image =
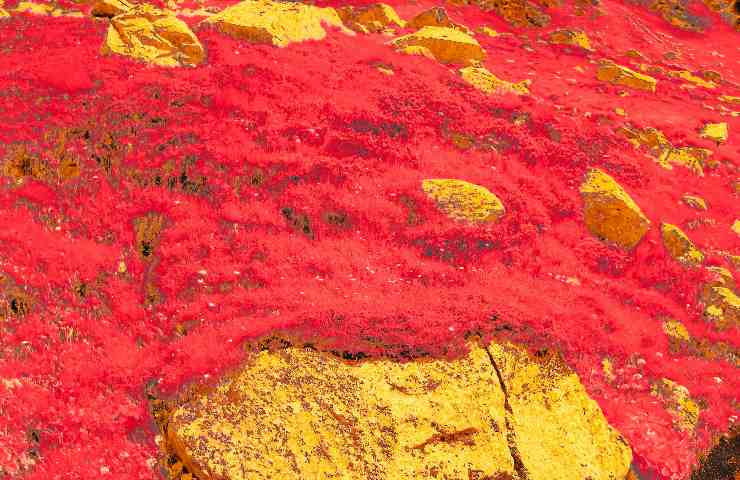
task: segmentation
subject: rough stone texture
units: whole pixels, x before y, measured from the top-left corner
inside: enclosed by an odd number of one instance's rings
[[[469,35],[473,34],[468,28],[463,25],[453,22],[449,17],[445,9],[441,7],[434,7],[420,13],[407,23],[407,28],[418,29],[428,26],[444,27],[456,29],[460,30]]]
[[[550,43],[557,44],[568,45],[578,47],[587,51],[593,51],[588,37],[585,32],[579,30],[561,29],[552,32],[549,36]]]
[[[134,6],[134,3],[123,0],[99,0],[93,4],[91,11],[91,15],[98,17],[112,17],[124,13],[129,10]]]
[[[700,134],[702,138],[706,138],[714,141],[718,143],[723,143],[727,141],[728,137],[728,125],[725,121],[720,123],[711,123],[705,124],[702,129]]]
[[[148,5],[138,5],[125,13],[112,18],[107,34],[105,42],[101,48],[101,54],[120,54],[157,65],[170,67],[181,66],[193,66],[202,63],[205,59],[205,50],[195,35],[184,22],[171,15]]]
[[[491,344],[487,349],[474,344],[466,357],[453,361],[420,359],[402,364],[382,358],[350,363],[310,348],[291,347],[257,353],[246,366],[209,393],[179,407],[172,415],[167,434],[169,443],[187,468],[202,480],[318,478],[352,479],[483,478],[527,478],[531,480],[570,480],[574,478],[624,479],[631,460],[631,451],[619,434],[608,425],[596,403],[588,397],[578,378],[554,354],[536,358],[517,346]]]
[[[617,182],[609,175],[599,169],[590,169],[587,173],[585,180],[581,185],[580,190],[584,203],[584,216],[587,227],[593,234],[602,239],[616,244],[626,249],[633,249],[650,228],[650,222],[641,211],[639,207]]]
[[[702,210],[706,211],[708,207],[705,200],[698,196],[685,194],[682,198],[682,201],[688,206],[697,210]]]
[[[410,46],[423,47],[427,49],[433,54],[435,59],[441,63],[471,65],[485,59],[486,53],[473,37],[457,29],[442,27],[427,26],[411,34],[394,39],[391,43],[399,49]]]
[[[515,83],[502,80],[498,78],[486,69],[482,67],[477,67],[471,66],[460,69],[459,73],[464,80],[478,89],[488,94],[499,94],[512,93],[518,95],[527,95],[530,93],[528,88],[532,80],[525,80]]]
[[[515,27],[543,27],[550,23],[550,16],[543,12],[539,6],[525,0],[475,0],[471,3],[477,4],[483,11],[493,11]]]
[[[675,424],[678,429],[692,432],[696,427],[699,417],[700,407],[690,394],[686,387],[668,379],[663,378],[656,382],[652,390],[653,395],[660,397],[666,403],[667,409],[675,418]]]
[[[208,25],[213,26],[222,32],[237,38],[255,43],[269,44],[279,47],[284,47],[291,43],[313,40],[322,40],[326,35],[325,25],[335,27],[346,30],[337,12],[332,8],[322,8],[295,2],[281,2],[266,0],[249,0],[238,3],[203,21],[201,25]]]
[[[473,222],[484,222],[495,221],[505,213],[505,208],[497,196],[484,187],[460,180],[454,179],[429,179],[422,182],[422,189],[428,196],[436,202],[438,207],[450,217],[457,220],[465,220]]]
[[[655,78],[634,71],[627,67],[620,65],[608,60],[602,60],[597,72],[597,80],[609,82],[613,84],[620,85],[632,88],[651,92],[655,92],[657,82]]]
[[[705,312],[705,317],[709,320],[713,322],[717,329],[722,330],[740,325],[740,297],[732,289],[722,286],[716,286],[709,289],[709,291],[705,296],[705,301],[707,305]]]
[[[406,22],[400,18],[394,9],[389,5],[382,3],[377,3],[366,6],[357,8],[350,6],[343,7],[337,10],[337,12],[345,26],[357,32],[364,33],[377,33],[392,27],[403,28],[406,26]]]
[[[704,254],[700,251],[680,228],[673,224],[663,223],[661,226],[661,231],[663,243],[666,249],[673,258],[686,265],[690,265],[694,266],[699,265],[704,261]]]

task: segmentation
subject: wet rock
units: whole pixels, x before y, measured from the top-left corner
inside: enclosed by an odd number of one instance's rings
[[[477,67],[471,66],[460,69],[459,73],[464,80],[478,89],[488,94],[499,94],[512,93],[516,95],[527,95],[530,93],[528,88],[531,84],[531,80],[524,80],[520,82],[514,83],[502,80],[498,78],[486,69],[482,67]]]
[[[393,27],[403,28],[406,26],[406,22],[400,18],[394,9],[389,5],[382,3],[377,3],[362,7],[356,7],[348,6],[338,9],[337,12],[345,26],[357,32],[364,33],[377,33]]]
[[[292,43],[314,40],[323,40],[326,35],[325,25],[346,30],[337,12],[332,8],[321,8],[297,2],[285,2],[266,0],[248,0],[233,5],[201,22],[205,26],[212,26],[224,33],[239,39],[261,44],[268,44],[279,47],[284,47]]]
[[[465,220],[473,222],[496,222],[505,212],[505,208],[497,196],[484,187],[460,180],[454,179],[430,179],[422,181],[422,188],[427,195],[436,202],[437,206],[450,217],[456,220]]]
[[[578,30],[563,29],[552,32],[549,36],[550,43],[574,46],[587,51],[593,51],[588,37],[585,32]]]
[[[485,59],[486,53],[473,37],[461,31],[452,28],[427,26],[411,34],[400,37],[390,42],[397,48],[402,50],[406,47],[422,47],[428,50],[438,62],[449,64],[461,64],[467,66],[472,65]]]
[[[724,122],[720,123],[709,123],[705,124],[701,130],[700,135],[702,138],[706,138],[716,142],[717,143],[723,143],[727,141],[728,137],[728,124]]]
[[[636,72],[624,66],[615,63],[609,60],[602,60],[597,71],[597,76],[598,80],[612,83],[613,84],[651,92],[655,92],[657,82],[655,78]]]
[[[114,54],[124,55],[156,65],[169,67],[198,65],[205,60],[205,52],[202,45],[194,34],[184,22],[169,14],[148,5],[138,5],[124,13],[113,17],[109,26],[105,42],[100,50],[103,55]]]
[[[701,264],[704,260],[704,254],[695,247],[695,246],[683,231],[675,225],[666,223],[662,223],[661,227],[661,231],[663,243],[666,249],[673,258],[686,265],[696,266]]]
[[[446,10],[441,7],[434,7],[421,13],[420,13],[413,18],[407,25],[407,28],[418,29],[422,28],[426,26],[431,26],[451,28],[459,30],[471,36],[472,32],[466,27],[452,21],[447,14]]]
[[[580,188],[581,195],[584,202],[584,216],[586,225],[591,233],[606,241],[614,243],[623,248],[630,250],[636,246],[650,228],[650,222],[635,202],[612,177],[599,169],[594,168],[588,171],[585,179]]]
[[[527,478],[531,480],[569,480],[575,478],[625,478],[632,454],[621,436],[607,424],[596,403],[588,397],[578,378],[557,357],[535,358],[519,347],[492,344],[488,349],[472,343],[469,355],[454,361],[423,359],[400,363],[383,358],[345,362],[339,356],[309,348],[287,346],[256,353],[242,369],[226,379],[212,391],[176,408],[167,427],[167,442],[185,466],[201,480],[222,479],[237,480],[279,478],[394,479],[439,478]]]

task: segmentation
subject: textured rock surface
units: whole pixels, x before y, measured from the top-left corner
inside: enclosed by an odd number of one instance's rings
[[[629,468],[632,453],[620,435],[608,425],[596,403],[589,398],[577,377],[552,353],[536,358],[518,346],[493,344],[485,348],[473,344],[467,357],[453,361],[421,359],[403,363],[379,359],[347,363],[334,356],[311,349],[294,347],[258,353],[248,364],[212,392],[176,409],[168,426],[168,440],[187,468],[202,480],[219,479],[237,480],[278,478],[397,479],[436,478],[526,478],[533,480],[569,480],[575,478],[623,479]]]
[[[698,250],[685,233],[681,229],[674,225],[665,223],[661,224],[661,232],[664,245],[672,257],[687,265],[700,265],[704,260],[704,254]]]
[[[324,39],[326,35],[325,27],[330,26],[340,28],[344,28],[340,17],[333,8],[321,8],[296,2],[283,2],[267,0],[248,0],[236,4],[203,21],[203,25],[213,26],[222,32],[239,39],[255,43],[269,44],[280,47],[284,47],[291,43]]]
[[[461,180],[453,179],[429,179],[422,182],[422,189],[429,197],[435,201],[439,208],[452,218],[458,220],[467,220],[473,222],[484,222],[495,221],[505,213],[505,208],[497,196],[484,187]]]
[[[411,47],[422,47],[428,49],[440,63],[470,65],[485,59],[485,52],[475,38],[459,30],[445,27],[426,26],[411,34],[403,36],[393,40],[392,44],[398,48]]]
[[[486,69],[482,67],[471,66],[460,69],[460,74],[463,80],[487,94],[499,94],[512,93],[516,95],[527,95],[530,93],[528,87],[532,82],[528,79],[515,83],[502,80],[498,78]]]
[[[584,217],[587,228],[598,237],[628,249],[634,248],[648,231],[651,223],[631,197],[611,176],[598,169],[590,169],[581,185],[580,190],[584,203]]]
[[[655,92],[657,83],[656,79],[650,76],[639,73],[625,66],[619,65],[611,61],[607,60],[601,63],[597,72],[597,78],[602,81],[609,82],[616,85],[620,85],[640,90],[645,90],[651,92]]]
[[[346,26],[355,31],[363,33],[376,33],[389,28],[402,28],[406,26],[406,22],[400,18],[394,9],[389,5],[382,3],[378,3],[360,7],[355,7],[349,6],[340,8],[338,11],[339,16]]]
[[[113,17],[107,32],[106,39],[100,51],[104,54],[117,54],[127,56],[157,65],[170,67],[197,65],[205,61],[205,50],[195,35],[184,22],[169,14],[148,5],[139,5],[124,13]]]

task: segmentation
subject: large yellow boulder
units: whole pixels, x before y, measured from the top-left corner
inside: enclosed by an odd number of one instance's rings
[[[473,37],[457,29],[445,27],[427,26],[415,32],[395,39],[391,42],[396,48],[401,49],[412,46],[425,48],[432,53],[437,61],[448,64],[461,64],[467,66],[475,64],[485,59],[486,53]]]
[[[506,212],[503,204],[497,196],[484,187],[461,180],[455,179],[427,179],[422,182],[422,189],[429,197],[435,201],[438,207],[450,217],[456,220],[466,220],[472,222],[486,222],[498,220]]]
[[[469,355],[454,361],[429,359],[400,363],[385,358],[348,362],[334,355],[311,348],[288,346],[254,353],[243,368],[227,378],[213,390],[178,407],[169,418],[166,439],[169,448],[199,480],[335,479],[340,480],[413,480],[423,478],[519,478],[518,471],[528,471],[528,480],[571,480],[577,478],[621,479],[627,474],[632,453],[620,435],[609,426],[596,403],[589,398],[579,380],[557,357],[540,360],[513,346],[482,346],[472,343]]]
[[[695,266],[701,264],[704,260],[704,254],[699,250],[682,230],[675,225],[667,223],[662,223],[661,227],[661,231],[663,243],[666,249],[673,258],[686,265],[691,265]]]
[[[601,170],[595,168],[588,171],[585,179],[580,188],[580,192],[584,202],[584,217],[587,228],[595,235],[603,240],[616,244],[628,250],[634,248],[648,231],[651,223],[638,206],[628,194],[612,177]]]
[[[636,89],[655,92],[657,82],[655,78],[634,71],[624,66],[620,65],[608,60],[602,60],[597,71],[597,79],[601,81],[609,82],[616,85],[620,85]]]
[[[512,93],[516,95],[527,95],[530,93],[528,88],[532,80],[526,80],[516,83],[505,81],[498,78],[485,68],[481,67],[470,66],[460,69],[459,74],[468,83],[487,94],[499,94]]]
[[[246,40],[253,43],[270,44],[279,47],[284,47],[291,43],[324,39],[326,35],[325,25],[335,27],[346,30],[337,12],[332,8],[321,8],[298,2],[286,2],[266,0],[247,0],[236,4],[204,20],[201,24],[213,26],[222,32],[239,39]]]
[[[198,65],[205,60],[205,50],[195,35],[185,23],[174,16],[143,3],[132,8],[125,13],[113,17],[109,26],[105,42],[101,48],[101,53],[105,55],[114,54],[124,55],[156,65],[169,67]]]
[[[389,28],[395,27],[402,28],[406,26],[406,22],[402,20],[391,6],[383,3],[378,3],[358,8],[350,6],[346,6],[339,9],[337,11],[343,23],[349,28],[355,31],[363,33],[377,33]]]

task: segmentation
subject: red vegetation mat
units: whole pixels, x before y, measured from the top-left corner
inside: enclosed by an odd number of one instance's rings
[[[531,97],[488,97],[464,84],[451,67],[393,52],[382,35],[347,36],[333,31],[325,41],[297,44],[284,49],[248,45],[208,30],[197,33],[207,50],[208,62],[195,70],[150,67],[122,57],[100,57],[106,21],[16,14],[0,23],[0,158],[36,158],[0,179],[0,269],[8,314],[0,323],[0,472],[29,479],[158,478],[154,432],[144,388],[155,383],[166,394],[193,380],[213,379],[242,359],[244,340],[281,328],[296,328],[335,342],[338,348],[456,355],[464,345],[463,333],[475,329],[561,350],[612,423],[630,441],[638,466],[666,479],[687,478],[699,452],[736,420],[740,377],[731,362],[671,353],[660,323],[667,315],[683,322],[693,337],[739,346],[738,328],[720,332],[703,319],[696,293],[707,277],[703,269],[685,269],[666,253],[659,236],[659,222],[696,226],[688,235],[707,255],[707,263],[739,271],[715,251],[740,254],[738,238],[730,229],[739,207],[730,183],[739,176],[740,121],[719,114],[718,94],[740,95],[739,36],[718,20],[705,34],[682,33],[644,10],[608,0],[600,8],[606,15],[574,17],[571,6],[553,11],[551,26],[500,37],[479,36],[490,71],[507,80],[533,79]],[[578,187],[589,166],[600,166],[622,184],[653,222],[653,227],[632,254],[599,243],[585,228]],[[632,92],[596,81],[594,60],[606,56],[627,64],[626,50],[637,49],[664,69],[717,70],[726,81],[719,90],[686,89],[682,80],[660,76],[657,93]],[[456,224],[438,211],[420,189],[423,178],[458,178],[486,186],[501,198],[508,212],[496,226]],[[664,170],[613,132],[625,119],[614,114],[615,107],[624,108],[635,125],[660,128],[674,144],[711,147],[718,165],[701,178],[682,168]],[[676,430],[662,402],[650,393],[651,383],[665,377],[686,386],[704,405],[695,434]],[[539,41],[551,28],[584,27],[599,53],[585,55]],[[453,19],[474,29],[483,23],[499,31],[513,31],[489,12],[446,6]],[[704,121],[728,121],[730,141],[717,147],[695,133]],[[684,193],[701,195],[711,207],[704,213],[679,202]],[[405,19],[433,4],[394,5]],[[613,360],[615,379],[609,382],[600,365],[605,356]],[[389,77],[375,68],[381,62],[396,73]]]

